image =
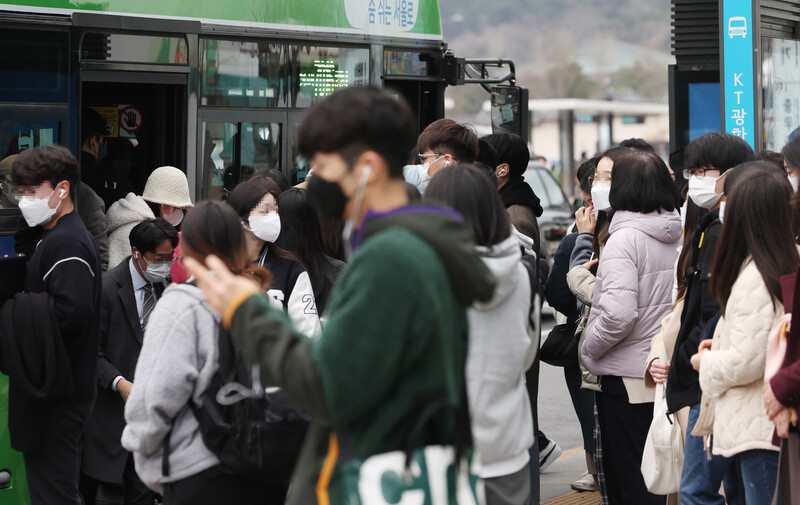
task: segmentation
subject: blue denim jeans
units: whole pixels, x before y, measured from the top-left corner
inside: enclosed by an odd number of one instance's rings
[[[727,505],[739,505],[738,478],[734,459],[715,455],[709,460],[706,452],[703,448],[703,437],[697,437],[690,435],[697,422],[700,411],[700,404],[691,407],[687,429],[687,435],[684,452],[684,459],[680,487],[680,505],[725,505],[727,500]],[[719,494],[720,484],[724,485],[725,497]],[[748,500],[746,505],[752,505]]]
[[[741,467],[741,474],[745,492],[745,501],[747,505],[771,505],[776,486],[779,456],[778,452],[763,450],[752,450],[737,454]]]

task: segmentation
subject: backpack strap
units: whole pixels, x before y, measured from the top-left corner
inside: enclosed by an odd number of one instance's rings
[[[229,369],[234,364],[234,354],[233,344],[230,336],[224,328],[220,321],[218,324],[218,336],[217,340],[218,344],[218,368],[216,374],[222,369]],[[167,478],[170,474],[170,468],[169,457],[171,453],[171,447],[170,442],[175,420],[174,418],[164,439],[162,457],[162,475]],[[190,397],[189,404],[193,411],[200,406],[194,404],[194,399]],[[196,287],[195,281],[191,281],[186,283]]]

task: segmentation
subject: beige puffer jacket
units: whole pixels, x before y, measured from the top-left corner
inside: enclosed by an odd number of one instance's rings
[[[693,434],[697,436],[713,434],[713,454],[729,457],[748,450],[764,449],[778,451],[776,447],[771,444],[774,426],[766,414],[762,391],[764,384],[765,360],[768,334],[773,324],[784,312],[782,304],[777,300],[774,304],[761,275],[753,261],[749,257],[733,286],[725,308],[725,314],[720,320],[715,330],[711,350],[702,355],[699,376],[702,395],[701,412]]]

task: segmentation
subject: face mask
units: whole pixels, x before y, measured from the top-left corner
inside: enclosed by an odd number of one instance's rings
[[[611,209],[610,199],[610,185],[597,183],[597,185],[591,188],[592,199],[595,211],[607,211]]]
[[[49,196],[43,199],[39,199],[31,196],[24,196],[20,198],[19,204],[19,208],[27,224],[30,228],[43,224],[47,224],[55,214],[62,200],[60,199],[55,209],[50,207],[48,203],[56,189],[54,189]],[[60,192],[60,198],[64,197],[66,192],[63,188]]]
[[[271,212],[263,216],[250,216],[248,220],[250,227],[250,231],[256,235],[260,239],[273,244],[279,237],[281,229],[281,224],[279,214],[276,212]]]
[[[161,217],[173,226],[178,226],[184,217],[184,213],[182,209],[179,209],[169,206],[162,205],[161,210]],[[168,215],[165,211],[168,208],[173,210]]]
[[[338,184],[334,182],[327,181],[318,176],[315,176],[311,178],[307,188],[307,194],[309,199],[321,215],[333,219],[342,219],[348,199]]]
[[[162,282],[166,279],[170,272],[172,264],[168,262],[149,262],[145,261],[147,265],[147,271],[143,268],[140,261],[139,265],[142,271],[144,278],[149,282],[154,283],[158,283]],[[137,259],[144,259],[141,255],[137,253]]]
[[[715,192],[716,182],[720,178],[691,176],[689,179],[689,188],[688,192],[689,196],[694,203],[700,207],[710,210],[719,202],[723,195]]]
[[[427,164],[417,165],[417,167],[422,185],[428,183],[431,178],[427,170],[430,168],[430,163],[425,163]]]
[[[431,178],[429,171],[431,165],[437,162],[445,156],[443,155],[433,160],[425,163],[419,166],[420,175],[423,183],[427,183]],[[450,165],[448,160],[445,165],[446,166]]]
[[[800,179],[797,178],[799,177],[789,177],[788,179],[792,187],[794,193],[795,191],[795,194],[798,190],[799,185],[800,187]]]
[[[685,230],[688,207],[686,203],[683,203],[685,204],[681,207],[680,212],[681,226],[682,230]]]
[[[724,215],[726,203],[725,201],[724,201],[720,203],[719,212],[719,219],[722,224],[724,221]]]
[[[103,160],[103,159],[107,157],[107,149],[106,144],[105,142],[101,142],[98,148],[98,152],[97,161],[99,162]]]

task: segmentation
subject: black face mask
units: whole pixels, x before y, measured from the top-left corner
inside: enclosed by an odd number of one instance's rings
[[[318,176],[313,176],[309,182],[307,189],[309,200],[321,215],[333,219],[339,219],[343,218],[344,213],[348,198],[337,183],[327,181]]]

